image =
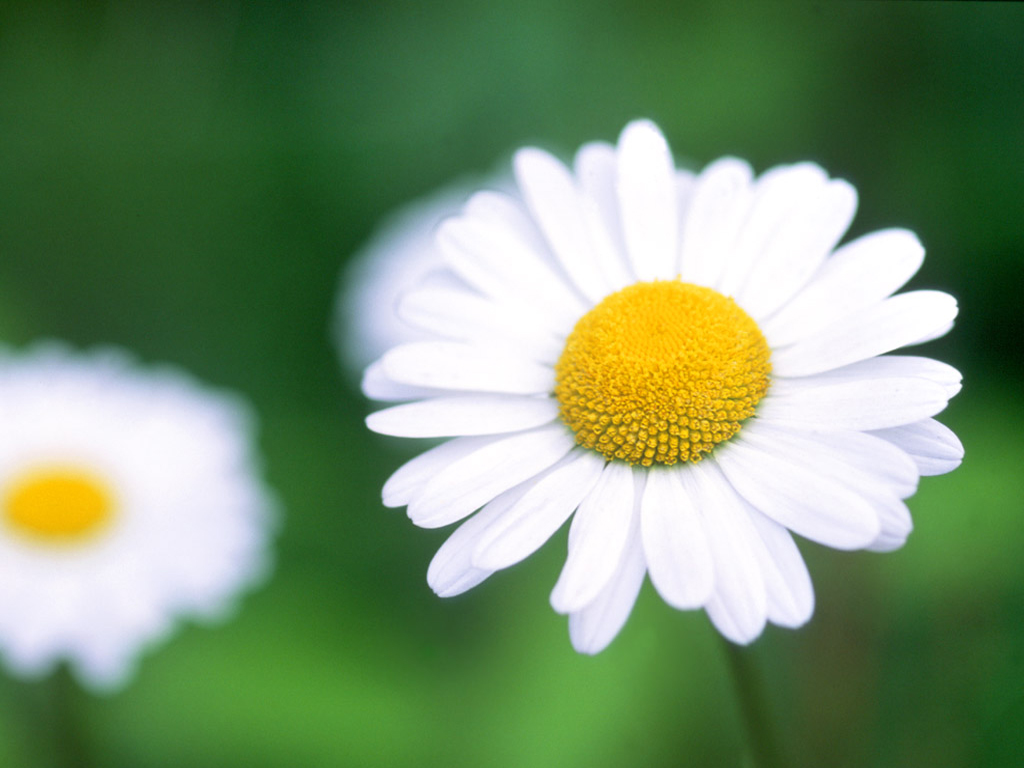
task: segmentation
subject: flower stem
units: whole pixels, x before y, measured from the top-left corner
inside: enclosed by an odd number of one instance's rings
[[[734,644],[723,638],[723,643],[731,672],[747,737],[749,750],[756,768],[780,768],[787,764],[782,760],[780,748],[770,721],[769,710],[765,697],[761,679],[749,649]]]
[[[66,665],[60,665],[51,678],[51,711],[54,742],[57,764],[61,768],[91,768],[93,764],[87,742],[82,715],[82,704],[83,696]]]
[[[34,681],[12,680],[4,698],[9,699],[11,705],[3,708],[15,718],[13,722],[22,733],[24,754],[31,764],[53,768],[93,768],[96,764],[90,751],[85,725],[82,718],[86,696],[77,686],[68,669],[61,665],[44,680]]]

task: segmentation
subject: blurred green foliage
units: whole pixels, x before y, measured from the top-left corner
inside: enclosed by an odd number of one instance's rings
[[[1024,194],[1024,8],[1018,4],[840,2],[792,3],[450,2],[247,3],[9,2],[0,6],[0,338],[14,346],[53,336],[85,347],[112,342],[132,349],[144,360],[181,364],[206,381],[246,393],[260,411],[266,472],[287,510],[274,578],[222,628],[190,626],[143,660],[133,685],[107,698],[78,697],[97,762],[105,766],[500,766],[737,765],[744,748],[740,722],[718,640],[703,615],[674,613],[647,588],[622,636],[598,658],[577,657],[547,599],[564,555],[564,537],[464,597],[441,602],[425,586],[425,567],[445,532],[420,531],[379,503],[379,485],[413,449],[365,433],[355,374],[340,370],[327,333],[340,268],[389,210],[467,173],[486,172],[521,143],[539,143],[565,156],[586,139],[613,140],[627,120],[642,115],[658,120],[680,160],[699,166],[727,152],[746,157],[758,168],[808,158],[856,184],[862,199],[852,235],[891,225],[917,230],[930,254],[913,287],[943,287],[960,297],[962,315],[954,334],[926,349],[964,370],[966,386],[944,417],[967,445],[966,464],[949,477],[926,479],[911,505],[918,526],[904,550],[886,556],[805,548],[818,594],[817,616],[800,632],[769,630],[750,652],[765,674],[783,742],[794,764],[842,766],[1012,766],[1024,760],[1024,559],[1019,294]],[[20,703],[38,694],[39,684],[0,678],[0,765],[48,765]]]

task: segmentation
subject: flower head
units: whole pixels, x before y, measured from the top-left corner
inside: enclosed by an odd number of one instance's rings
[[[267,548],[273,502],[256,473],[251,444],[251,419],[247,407],[234,397],[202,389],[187,376],[170,370],[139,371],[125,355],[110,350],[80,355],[50,344],[21,355],[0,356],[0,597],[0,655],[11,671],[31,676],[45,673],[56,661],[67,660],[83,683],[97,689],[113,689],[126,681],[142,648],[169,633],[177,617],[216,618],[229,610],[237,593],[260,579],[270,563]]]
[[[913,233],[898,228],[871,233],[837,248],[857,208],[854,188],[810,163],[776,167],[756,178],[745,161],[722,158],[697,175],[676,169],[664,138],[653,123],[638,120],[625,128],[616,147],[596,142],[579,149],[572,170],[544,151],[523,148],[514,159],[519,194],[477,193],[436,234],[446,271],[403,296],[398,313],[434,339],[398,345],[366,369],[363,391],[374,400],[408,401],[370,415],[369,428],[392,436],[453,438],[416,457],[393,474],[383,489],[386,506],[404,506],[415,524],[434,528],[464,520],[433,558],[427,580],[440,596],[456,595],[530,555],[572,516],[567,561],[550,598],[555,610],[569,615],[571,642],[582,652],[597,653],[613,639],[627,619],[646,574],[665,601],[679,609],[704,608],[720,632],[738,644],[755,640],[768,622],[795,628],[813,613],[812,583],[790,532],[833,548],[885,550],[901,547],[913,525],[904,500],[915,491],[920,475],[947,473],[959,464],[963,449],[953,433],[933,419],[961,387],[957,370],[929,358],[886,354],[946,334],[958,310],[953,297],[935,290],[892,295],[919,269],[925,252]]]

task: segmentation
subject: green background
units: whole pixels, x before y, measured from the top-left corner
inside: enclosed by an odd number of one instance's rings
[[[366,433],[355,374],[341,370],[328,331],[340,269],[388,212],[467,173],[488,173],[518,145],[536,142],[566,157],[584,140],[611,139],[634,116],[656,119],[680,160],[699,166],[726,153],[747,158],[759,169],[811,158],[858,187],[861,203],[851,236],[893,225],[918,231],[930,254],[911,287],[941,287],[959,297],[962,315],[952,335],[924,349],[964,371],[965,388],[942,418],[964,439],[967,460],[952,476],[925,479],[911,503],[917,526],[906,547],[894,554],[842,553],[805,545],[819,606],[811,623],[797,632],[770,628],[748,654],[761,671],[788,764],[844,766],[1012,766],[1024,760],[1024,498],[1019,285],[1024,241],[1024,7],[1010,3],[872,3],[468,2],[439,3],[4,3],[0,8],[0,339],[19,347],[40,338],[126,346],[146,362],[175,362],[209,383],[248,394],[260,414],[265,474],[286,508],[274,577],[223,627],[186,626],[166,645],[146,655],[132,684],[112,697],[75,696],[88,748],[103,766],[617,766],[740,765],[744,751],[741,721],[720,641],[703,613],[670,610],[647,585],[622,635],[598,658],[577,656],[547,598],[564,558],[564,532],[529,560],[459,598],[442,602],[425,586],[426,565],[447,532],[419,530],[378,500],[381,483],[416,447]],[[47,766],[55,758],[43,684],[0,677],[0,766]]]

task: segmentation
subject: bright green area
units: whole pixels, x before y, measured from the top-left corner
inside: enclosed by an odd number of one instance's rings
[[[926,478],[911,504],[917,528],[905,549],[893,554],[840,553],[806,545],[819,603],[815,619],[801,632],[770,630],[752,649],[775,703],[774,715],[794,766],[1015,766],[1024,762],[1024,501],[1019,285],[1024,256],[1024,9],[1018,4],[944,3],[485,3],[442,3],[7,3],[0,7],[0,339],[19,347],[41,337],[126,346],[146,361],[180,364],[207,382],[247,393],[260,413],[264,466],[286,509],[275,576],[223,627],[188,627],[144,658],[134,684],[111,698],[77,697],[99,765],[110,766],[657,766],[741,764],[742,736],[725,659],[704,616],[671,611],[647,587],[623,635],[599,658],[577,657],[547,599],[564,555],[564,534],[525,564],[450,602],[438,600],[425,585],[426,565],[445,533],[416,530],[400,511],[380,507],[379,485],[413,449],[365,433],[366,404],[338,365],[327,333],[339,270],[392,209],[467,173],[487,173],[516,146],[534,141],[565,155],[586,139],[613,139],[628,119],[647,115],[660,123],[679,158],[700,165],[725,153],[747,157],[759,168],[809,158],[857,185],[862,204],[852,234],[904,225],[918,231],[930,255],[914,287],[944,287],[959,296],[963,315],[953,335],[924,349],[964,370],[966,386],[944,418],[964,438],[968,460],[950,477]],[[49,766],[46,728],[21,715],[45,699],[40,685],[0,677],[0,766]]]

